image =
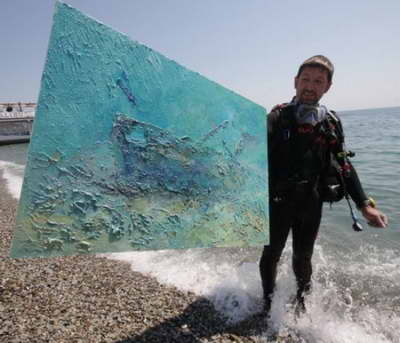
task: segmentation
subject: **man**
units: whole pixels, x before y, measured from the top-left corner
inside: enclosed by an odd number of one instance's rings
[[[319,104],[319,100],[331,87],[334,68],[329,59],[321,55],[317,55],[306,60],[300,67],[294,81],[296,95],[290,103],[276,106],[268,116],[269,179],[270,201],[270,246],[265,246],[260,262],[260,270],[264,294],[265,310],[269,312],[274,289],[278,263],[285,245],[290,229],[292,230],[293,248],[292,265],[298,286],[296,311],[304,311],[304,295],[310,291],[312,268],[311,261],[314,245],[319,230],[323,201],[336,201],[343,197],[351,197],[370,225],[381,228],[385,228],[388,222],[387,217],[376,208],[373,200],[365,195],[356,172],[348,159],[349,152],[344,150],[344,137],[340,121],[334,112]],[[337,169],[337,185],[328,184],[328,174]],[[335,170],[332,166],[338,166]]]

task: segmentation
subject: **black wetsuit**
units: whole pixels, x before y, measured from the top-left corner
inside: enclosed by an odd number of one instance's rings
[[[301,126],[296,123],[295,118],[296,104],[290,103],[274,110],[268,116],[269,179],[270,204],[270,246],[265,246],[260,263],[260,270],[266,306],[270,305],[271,296],[274,290],[277,271],[277,265],[287,240],[290,229],[292,230],[293,246],[292,263],[298,286],[297,300],[302,300],[304,292],[309,291],[312,271],[311,259],[320,224],[322,212],[321,182],[331,150],[343,151],[343,139],[337,137],[343,137],[341,124],[339,120],[333,129],[337,139],[332,142],[326,139],[326,133],[316,133],[312,126]],[[349,162],[347,175],[344,179],[348,193],[359,207],[367,198],[354,169]]]

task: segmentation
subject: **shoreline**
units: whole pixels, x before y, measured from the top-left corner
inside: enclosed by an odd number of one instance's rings
[[[234,325],[229,325],[208,300],[189,292],[182,292],[173,287],[160,284],[153,278],[131,270],[129,263],[109,259],[92,255],[30,259],[12,259],[8,257],[13,232],[18,201],[9,194],[3,176],[3,170],[0,169],[0,276],[0,342],[113,342],[117,343],[140,342],[258,342],[258,337],[266,328],[266,323],[256,315]]]

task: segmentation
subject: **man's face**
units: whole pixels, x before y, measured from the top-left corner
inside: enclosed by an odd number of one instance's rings
[[[300,75],[295,78],[296,99],[301,103],[308,104],[312,104],[317,103],[320,99],[329,89],[332,83],[328,81],[328,73],[325,69],[318,67],[311,67],[305,66]]]

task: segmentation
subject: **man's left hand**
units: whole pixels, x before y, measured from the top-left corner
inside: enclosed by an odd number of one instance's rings
[[[374,227],[381,228],[385,228],[388,224],[388,219],[386,215],[381,212],[377,209],[371,206],[366,206],[361,209],[362,214],[364,217],[368,222],[368,224]]]

